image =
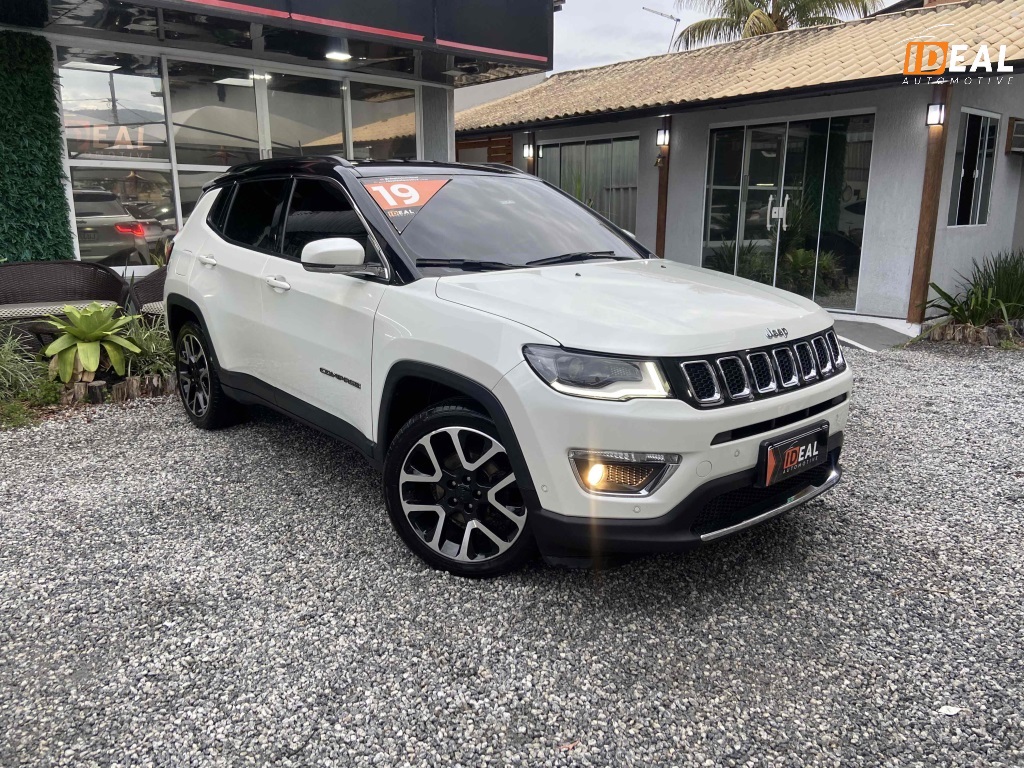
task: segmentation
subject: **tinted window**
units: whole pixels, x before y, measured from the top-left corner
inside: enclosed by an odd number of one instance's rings
[[[366,230],[344,193],[336,186],[327,182],[315,180],[297,180],[285,228],[284,243],[284,255],[299,260],[304,247],[311,242],[328,238],[352,238],[361,244],[366,252],[368,261],[376,261],[376,254],[368,239]]]
[[[233,189],[233,184],[218,190],[211,190],[210,194],[217,194],[217,198],[212,207],[208,219],[209,224],[215,229],[219,231],[223,230],[224,222],[228,206],[230,202]]]
[[[124,207],[115,196],[91,195],[75,195],[75,212],[78,217],[109,216],[123,216],[127,214]]]
[[[282,212],[291,183],[290,179],[243,182],[238,184],[224,230],[225,237],[246,246],[261,250],[275,252],[279,250]]]
[[[524,178],[500,176],[456,175],[421,208],[403,230],[402,239],[418,258],[505,262],[515,265],[575,252],[611,252],[620,257],[639,258],[639,254],[624,240],[583,205],[538,181]]]

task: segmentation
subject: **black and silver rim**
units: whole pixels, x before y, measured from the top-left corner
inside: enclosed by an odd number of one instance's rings
[[[520,538],[526,521],[526,510],[507,453],[501,444],[485,433],[466,427],[450,427],[436,430],[423,437],[413,446],[404,459],[399,480],[399,492],[403,511],[412,529],[429,548],[446,559],[461,563],[486,561],[501,556]]]
[[[211,388],[209,364],[201,340],[193,334],[187,334],[181,338],[178,355],[177,372],[182,401],[187,409],[197,418],[203,417],[209,408]]]

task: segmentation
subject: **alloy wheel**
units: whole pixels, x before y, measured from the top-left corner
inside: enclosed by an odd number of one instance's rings
[[[197,418],[202,418],[209,408],[211,397],[211,387],[209,363],[201,340],[193,334],[186,334],[181,339],[179,347],[177,366],[178,381],[182,400],[188,410]]]
[[[399,491],[403,513],[414,531],[428,547],[446,559],[462,563],[487,561],[502,555],[520,538],[526,522],[526,511],[507,452],[499,442],[483,432],[466,427],[447,427],[430,432],[415,443],[404,459],[399,479]]]

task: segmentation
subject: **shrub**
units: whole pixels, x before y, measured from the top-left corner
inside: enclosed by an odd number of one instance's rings
[[[175,372],[175,356],[165,323],[161,320],[152,321],[139,317],[128,324],[125,330],[127,338],[141,351],[126,354],[128,375],[158,375],[165,376]]]
[[[945,291],[936,284],[931,282],[930,287],[939,296],[926,304],[926,309],[938,310],[945,316],[945,320],[939,323],[953,323],[980,327],[995,323],[1009,324],[1009,311],[1006,303],[996,297],[992,288],[986,288],[981,285],[973,285],[968,290],[952,295]]]
[[[118,375],[125,375],[125,350],[136,353],[142,351],[122,334],[124,327],[138,316],[113,317],[118,308],[114,305],[105,307],[94,301],[82,311],[70,305],[64,307],[65,318],[51,316],[48,322],[63,333],[45,351],[46,356],[51,356],[50,369],[52,374],[58,374],[64,383],[75,381],[92,381],[99,368],[113,368]]]
[[[9,401],[15,399],[31,388],[39,374],[38,367],[23,346],[19,337],[9,329],[0,329],[0,401]]]
[[[991,291],[993,297],[999,300],[1005,305],[1009,319],[1024,319],[1024,247],[1015,252],[1011,251],[985,257],[981,262],[974,261],[970,277],[965,279],[968,286],[978,287],[984,292]]]

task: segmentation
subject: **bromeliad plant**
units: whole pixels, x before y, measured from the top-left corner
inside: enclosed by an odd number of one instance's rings
[[[51,376],[58,375],[65,384],[78,381],[91,382],[98,370],[113,368],[118,375],[123,376],[125,372],[125,350],[138,354],[140,349],[124,335],[123,329],[138,316],[113,317],[118,308],[114,305],[106,306],[94,302],[82,310],[69,306],[64,307],[65,318],[51,316],[49,322],[63,334],[45,349],[45,354],[51,356],[50,367]]]

